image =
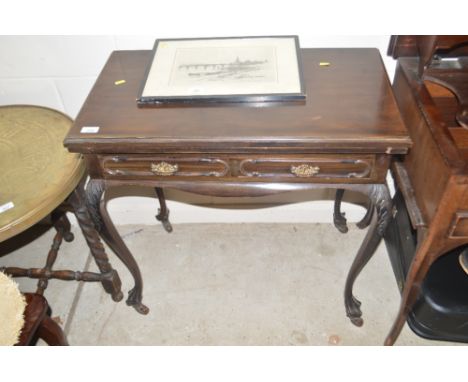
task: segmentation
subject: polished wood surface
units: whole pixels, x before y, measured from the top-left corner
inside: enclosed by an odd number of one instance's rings
[[[172,108],[138,108],[136,98],[152,51],[117,51],[111,55],[65,141],[65,145],[72,151],[85,153],[122,152],[160,153],[165,152],[232,152],[241,149],[245,152],[341,152],[405,153],[411,144],[397,108],[386,72],[377,49],[301,49],[303,72],[306,85],[307,97],[305,104],[288,103],[274,104],[265,103],[254,106],[239,105]],[[99,132],[95,134],[80,133],[83,126],[99,126]],[[330,62],[331,66],[319,66],[320,61]],[[125,84],[115,85],[118,80],[125,80]]]
[[[22,330],[19,341],[15,346],[24,346],[33,344],[35,340],[39,338],[44,340],[49,346],[67,346],[68,342],[64,333],[60,326],[49,316],[49,307],[47,301],[43,296],[37,294],[27,293],[24,296],[27,304],[24,314],[25,323]]]
[[[409,58],[401,58],[399,62],[395,78],[394,91],[401,106],[402,115],[406,122],[413,140],[417,142],[405,158],[404,162],[415,192],[418,204],[427,222],[433,219],[438,209],[440,201],[451,176],[456,175],[464,176],[467,172],[468,157],[463,143],[468,137],[468,130],[462,129],[455,120],[456,102],[453,94],[437,85],[419,80],[417,73],[418,60]],[[454,140],[454,136],[461,139]]]
[[[352,154],[321,154],[283,155],[277,154],[251,155],[225,155],[215,154],[202,156],[198,154],[168,155],[150,155],[134,154],[132,155],[105,155],[99,156],[99,166],[102,171],[102,177],[109,180],[132,181],[136,180],[149,181],[209,181],[215,179],[222,181],[241,182],[287,182],[300,183],[313,181],[317,183],[341,183],[345,179],[347,183],[381,183],[385,181],[385,177],[388,166],[388,155]],[[301,168],[313,170],[312,173],[300,172]]]
[[[435,52],[438,50],[444,50],[444,54],[448,54],[453,57],[463,56],[468,54],[468,46],[466,43],[466,36],[460,35],[395,35],[391,37],[387,54],[396,59],[403,57],[422,57],[423,67],[427,65],[434,57]]]
[[[404,176],[396,176],[398,187],[402,189],[413,224],[418,233],[417,249],[410,266],[402,293],[401,305],[393,326],[386,340],[386,344],[393,344],[401,330],[412,307],[419,295],[421,285],[430,267],[436,259],[455,248],[468,243],[468,159],[465,144],[468,134],[468,130],[460,127],[460,120],[457,116],[462,99],[456,97],[456,93],[451,91],[452,82],[447,86],[443,86],[443,81],[438,81],[448,72],[442,67],[438,73],[437,66],[425,67],[421,74],[421,60],[416,57],[408,58],[399,58],[393,87],[397,101],[414,144],[408,154],[404,158],[401,169]],[[466,45],[460,45],[461,39],[468,43],[468,36],[458,36],[451,43],[448,38],[437,46],[437,39],[433,39],[432,47],[458,47],[459,54]],[[459,78],[459,70],[465,70],[463,66],[453,67],[452,79]],[[421,216],[419,225],[415,225],[417,213]],[[464,81],[455,84],[464,87]],[[423,60],[428,60],[428,56],[423,54]]]
[[[0,213],[0,242],[9,238],[25,230],[42,219],[58,207],[75,188],[85,172],[85,164],[79,155],[70,153],[63,147],[62,141],[72,124],[72,119],[57,111],[43,107],[18,105],[20,106],[0,106],[0,207],[11,202],[14,207]]]
[[[461,59],[445,65],[442,64],[432,68],[427,69],[424,73],[423,80],[438,84],[450,90],[456,98],[457,110],[453,117],[456,122],[455,124],[465,129],[468,129],[468,58]]]
[[[454,57],[459,57],[468,55],[468,43],[466,35],[418,35],[416,38],[419,55],[424,63],[426,64],[431,61],[436,56],[438,52],[444,55],[448,55]]]

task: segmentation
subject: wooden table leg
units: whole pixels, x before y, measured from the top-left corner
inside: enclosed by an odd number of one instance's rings
[[[372,220],[373,214],[375,209],[373,203],[372,205],[372,201],[370,201],[368,207],[367,205],[367,210],[365,215],[364,216],[360,221],[356,223],[356,226],[360,229],[364,229],[369,226]]]
[[[123,297],[123,294],[121,290],[121,281],[118,273],[114,270],[109,262],[109,260],[94,224],[89,210],[86,204],[86,197],[84,189],[84,179],[76,188],[69,197],[68,201],[72,207],[80,227],[93,257],[101,273],[109,276],[102,280],[101,282],[106,292],[109,293],[114,301],[121,301]]]
[[[142,302],[142,296],[143,282],[140,270],[137,263],[132,254],[125,244],[113,223],[107,211],[107,202],[105,194],[105,185],[103,181],[91,179],[88,183],[86,190],[86,194],[89,210],[96,227],[99,233],[104,240],[124,264],[133,276],[135,283],[134,287],[129,291],[129,295],[126,304],[133,307],[141,314],[146,314],[150,311]]]
[[[54,210],[51,215],[53,225],[57,232],[53,239],[53,242],[47,256],[46,263],[44,270],[48,273],[52,271],[52,268],[57,258],[60,247],[62,243],[62,239],[68,242],[74,241],[74,236],[71,230],[71,225],[64,211]],[[36,294],[43,294],[48,285],[48,277],[43,277],[39,279],[37,286]]]
[[[372,205],[376,212],[372,214],[372,219],[367,233],[352,264],[347,278],[344,292],[346,312],[352,323],[359,327],[363,325],[362,313],[360,307],[361,303],[353,295],[352,291],[355,280],[359,274],[374,254],[383,236],[383,234],[390,220],[391,199],[386,185],[371,185],[363,191],[368,194]]]
[[[62,232],[63,238],[66,242],[71,242],[74,240],[74,236],[72,232],[71,231],[71,226],[70,221],[69,221],[65,212],[56,210],[56,211],[52,212],[52,218],[53,224],[56,230]]]
[[[341,204],[345,190],[343,189],[337,189],[335,199],[334,206],[333,221],[336,228],[342,233],[348,233],[347,221],[345,217],[345,214],[341,212]],[[369,226],[372,218],[373,210],[374,212],[374,207],[370,201],[365,216],[358,222],[356,224],[358,228],[363,229]]]
[[[333,222],[336,228],[342,233],[348,233],[347,220],[345,217],[344,213],[341,212],[341,203],[345,190],[343,189],[337,189],[336,192],[334,206],[333,218]]]
[[[173,231],[173,228],[169,220],[169,210],[167,207],[164,193],[163,189],[159,187],[155,187],[155,189],[160,205],[160,207],[156,216],[156,219],[162,223],[164,229],[169,233]]]
[[[44,269],[46,273],[50,272],[57,258],[58,254],[62,241],[63,237],[63,232],[58,229],[53,239],[53,242],[47,256],[46,263]],[[43,295],[45,290],[48,285],[48,277],[46,276],[40,278],[37,285],[36,294]]]

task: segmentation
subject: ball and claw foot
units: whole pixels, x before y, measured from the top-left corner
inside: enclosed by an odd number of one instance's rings
[[[141,296],[140,296],[136,293],[135,289],[133,289],[129,291],[129,295],[127,300],[126,303],[128,306],[132,306],[138,313],[145,315],[149,313],[149,308],[142,303],[141,300]]]
[[[169,220],[168,219],[169,214],[169,210],[164,214],[161,213],[161,209],[158,210],[158,215],[155,216],[157,220],[161,222],[163,226],[164,229],[169,233],[173,231],[173,228]]]
[[[338,231],[342,233],[348,233],[347,220],[344,216],[344,213],[340,213],[338,214],[333,214],[333,222]]]

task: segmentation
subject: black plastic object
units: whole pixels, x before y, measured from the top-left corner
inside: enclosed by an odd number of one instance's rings
[[[463,342],[468,343],[468,276],[461,267],[458,260],[459,254],[463,251],[468,251],[468,246],[464,246],[447,253],[436,260],[429,270],[421,288],[421,294],[409,315],[407,321],[411,329],[418,335],[427,339]],[[401,291],[405,281],[406,275],[417,246],[416,233],[412,228],[402,195],[398,190],[393,200],[397,212],[390,223],[384,238],[398,285]]]

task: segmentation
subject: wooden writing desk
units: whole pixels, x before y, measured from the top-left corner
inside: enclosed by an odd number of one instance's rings
[[[302,49],[302,60],[308,101],[302,104],[293,103],[245,105],[223,105],[195,107],[137,108],[136,97],[151,55],[151,51],[115,51],[110,57],[65,140],[68,150],[84,154],[91,179],[87,187],[88,201],[97,227],[104,239],[127,266],[135,279],[135,287],[131,290],[127,303],[142,313],[149,311],[142,303],[142,280],[137,264],[114,227],[106,210],[105,189],[119,185],[143,185],[159,188],[173,188],[206,195],[227,196],[257,196],[289,191],[317,188],[332,188],[358,191],[368,195],[372,203],[373,217],[366,237],[352,265],[345,287],[345,304],[348,317],[357,325],[362,325],[360,303],[351,295],[354,280],[370,258],[380,241],[389,217],[390,199],[385,180],[392,154],[405,154],[412,143],[400,117],[379,52],[375,49]],[[84,126],[100,127],[97,133],[80,133]],[[319,66],[320,61],[331,62],[329,67]],[[125,80],[124,85],[114,85],[118,80]]]

